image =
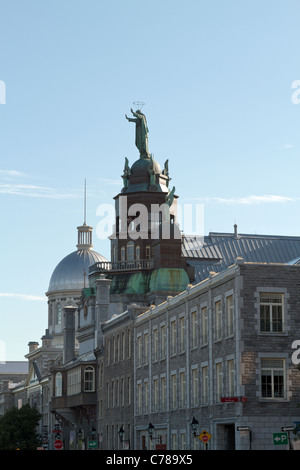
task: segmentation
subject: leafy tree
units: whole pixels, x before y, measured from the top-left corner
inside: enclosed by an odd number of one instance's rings
[[[35,408],[31,408],[28,403],[19,409],[15,408],[10,409],[4,416],[0,417],[0,450],[16,450],[17,448],[21,450],[35,450],[39,444],[39,438],[36,430],[40,419],[41,419],[41,415]]]

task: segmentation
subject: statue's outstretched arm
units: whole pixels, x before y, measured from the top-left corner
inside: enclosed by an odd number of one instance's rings
[[[131,122],[136,122],[136,119],[130,118],[125,114],[126,119]]]

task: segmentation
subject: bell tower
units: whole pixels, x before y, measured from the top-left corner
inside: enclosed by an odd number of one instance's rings
[[[134,118],[126,117],[129,122],[134,122],[136,126],[136,135],[135,142],[139,152],[139,158],[130,166],[128,158],[125,158],[124,170],[122,175],[123,187],[121,191],[115,198],[115,210],[116,216],[114,233],[110,236],[111,244],[111,254],[113,278],[111,293],[136,292],[146,294],[156,290],[173,295],[185,289],[189,281],[185,268],[185,264],[181,254],[182,239],[177,220],[177,197],[175,193],[175,187],[170,188],[170,182],[168,160],[165,161],[163,170],[148,149],[148,127],[145,115],[139,110],[135,112],[131,110]]]

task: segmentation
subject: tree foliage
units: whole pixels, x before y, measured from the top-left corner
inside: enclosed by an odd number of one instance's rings
[[[41,417],[41,415],[36,408],[31,408],[28,403],[19,409],[15,408],[10,409],[4,416],[0,417],[0,450],[14,450],[18,449],[23,450],[35,450],[39,444],[39,438],[37,432],[37,426]]]

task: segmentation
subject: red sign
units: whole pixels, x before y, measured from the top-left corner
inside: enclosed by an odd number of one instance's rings
[[[204,443],[208,442],[209,438],[208,435],[203,435],[201,439]]]
[[[245,402],[247,401],[247,397],[221,397],[221,399],[220,399],[222,403],[226,403],[241,402]]]
[[[59,450],[62,449],[63,445],[63,442],[59,439],[57,439],[54,443],[54,445],[55,449]]]

